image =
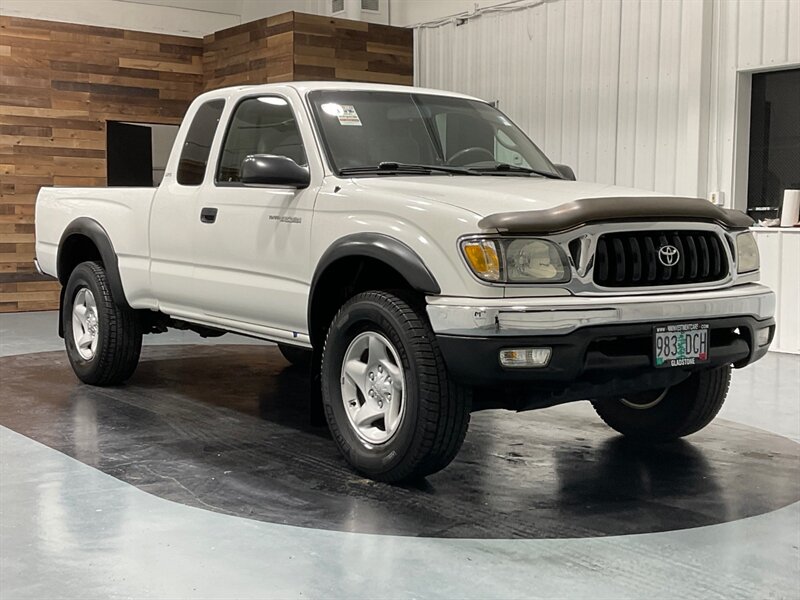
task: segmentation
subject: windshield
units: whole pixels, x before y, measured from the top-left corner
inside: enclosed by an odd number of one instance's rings
[[[560,178],[559,174],[544,154],[500,111],[483,102],[453,97],[398,92],[318,90],[309,93],[309,98],[331,167],[339,174],[396,174],[412,166],[460,167],[452,169],[437,169],[430,172],[456,174],[541,175]]]

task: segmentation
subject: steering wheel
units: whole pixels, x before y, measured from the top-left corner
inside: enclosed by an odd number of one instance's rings
[[[493,153],[487,149],[482,147],[469,147],[458,151],[446,161],[446,164],[452,166],[462,166],[478,161],[466,161],[458,164],[454,163],[457,159],[462,158],[470,153],[487,155],[491,161],[495,161],[495,157]]]

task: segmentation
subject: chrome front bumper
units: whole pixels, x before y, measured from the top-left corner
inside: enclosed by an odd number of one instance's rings
[[[589,297],[585,296],[557,296],[533,298],[507,298],[489,299],[434,296],[428,297],[427,311],[434,333],[452,336],[522,336],[567,334],[583,327],[605,325],[702,319],[737,316],[751,316],[759,320],[773,317],[775,310],[775,295],[768,287],[754,282],[728,288],[709,291],[642,296]]]

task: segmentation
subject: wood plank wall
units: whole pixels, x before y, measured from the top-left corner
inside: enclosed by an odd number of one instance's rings
[[[293,31],[295,13],[291,12],[225,29],[204,37],[203,42],[203,61],[205,77],[205,90],[211,90],[233,85],[269,83],[289,81],[293,79],[292,59],[293,53]]]
[[[189,103],[203,87],[202,40],[191,38],[0,16],[0,202],[0,312],[51,309],[58,307],[59,284],[36,274],[34,268],[34,204],[40,186],[103,186],[106,182],[106,124],[107,120],[170,124],[178,124]]]
[[[295,13],[294,26],[294,80],[343,80],[408,85],[413,85],[413,30],[358,21]]]
[[[58,305],[59,284],[34,273],[34,202],[40,186],[103,186],[106,182],[106,121],[178,124],[192,99],[201,91],[232,85],[304,80],[347,80],[411,85],[413,80],[413,30],[292,12],[218,31],[201,39],[0,16],[0,312],[55,309]]]
[[[283,14],[219,31],[204,38],[204,53],[205,89],[209,90],[232,85],[289,81],[326,80],[342,80],[409,85],[413,84],[413,30],[409,29],[294,12]]]

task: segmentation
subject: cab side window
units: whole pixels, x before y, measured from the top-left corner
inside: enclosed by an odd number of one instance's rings
[[[239,182],[242,162],[247,156],[257,154],[268,154],[288,157],[301,166],[307,165],[307,160],[298,126],[290,105],[285,99],[275,96],[264,96],[244,100],[237,106],[224,141],[217,174],[217,181],[221,183],[232,183]]]
[[[180,185],[197,186],[202,183],[207,165],[213,139],[225,104],[225,100],[212,100],[202,105],[196,113],[187,133],[180,156],[177,171],[177,180]]]

